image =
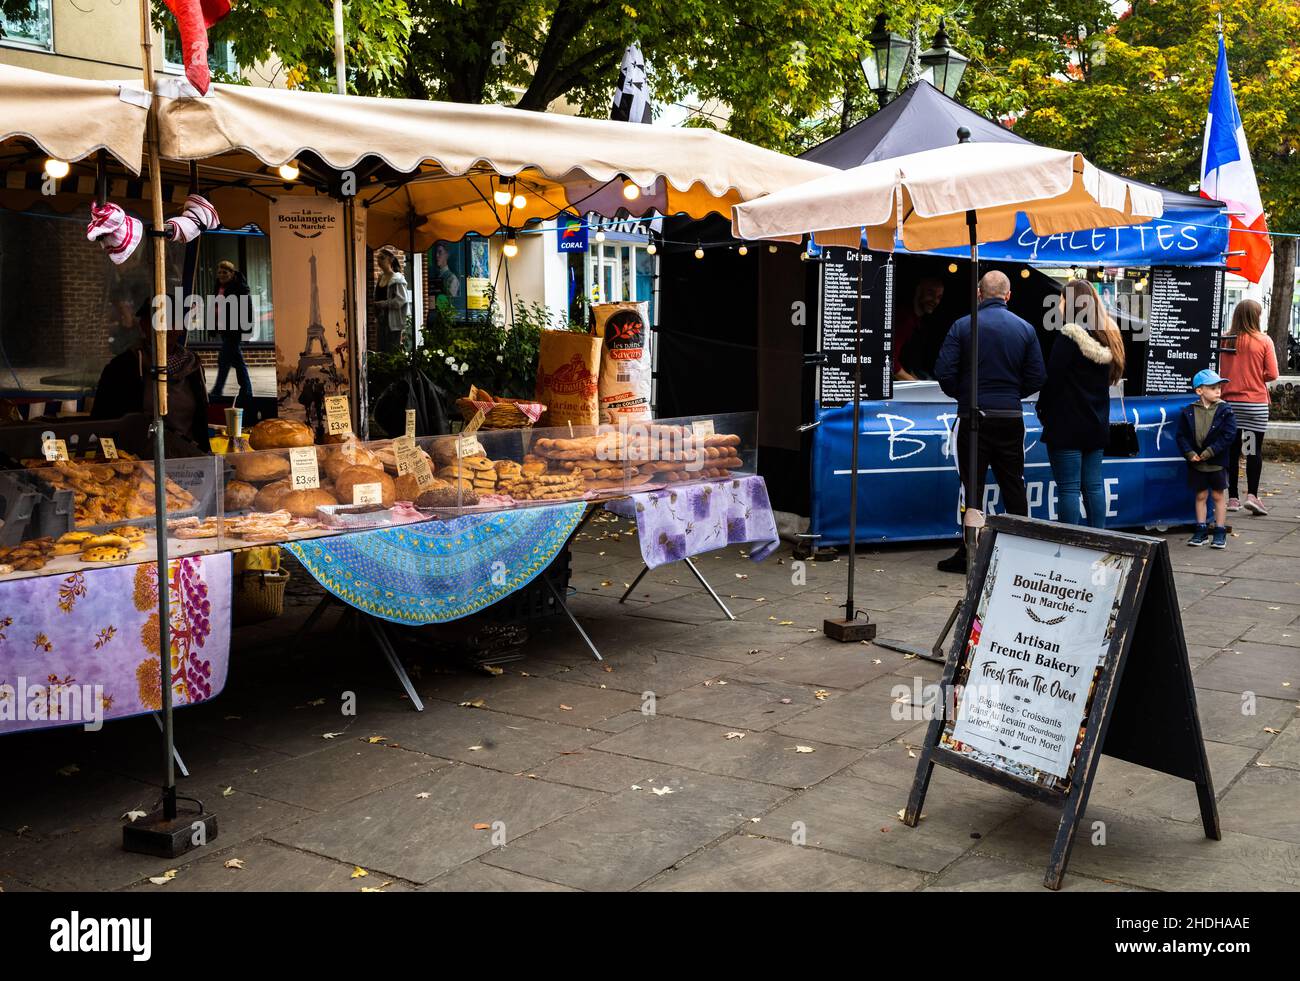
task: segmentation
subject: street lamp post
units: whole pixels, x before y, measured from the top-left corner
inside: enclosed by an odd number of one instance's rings
[[[919,55],[919,62],[930,70],[934,85],[950,98],[954,98],[970,59],[951,47],[946,32],[945,20],[941,18],[939,28],[933,39],[931,48]]]
[[[880,106],[884,105],[898,90],[904,68],[910,52],[910,40],[889,30],[886,21],[886,14],[877,15],[872,33],[868,37],[870,48],[860,61],[868,86],[876,96]]]

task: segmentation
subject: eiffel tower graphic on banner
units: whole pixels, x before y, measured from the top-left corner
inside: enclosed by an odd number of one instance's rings
[[[309,369],[313,367],[332,366],[333,357],[327,341],[325,328],[322,323],[319,300],[317,270],[317,259],[313,251],[309,259],[310,271],[310,320],[304,348],[300,355],[298,374],[300,378],[305,378]],[[314,343],[320,348],[320,353],[312,355],[311,351]]]

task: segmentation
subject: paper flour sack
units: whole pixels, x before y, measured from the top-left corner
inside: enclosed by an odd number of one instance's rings
[[[648,303],[641,301],[598,304],[591,308],[594,321],[594,333],[603,340],[599,379],[599,415],[601,423],[613,424],[649,420],[651,416],[652,369],[649,348]]]

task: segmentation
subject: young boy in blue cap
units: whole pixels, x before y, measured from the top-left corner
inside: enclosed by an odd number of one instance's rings
[[[1214,548],[1226,548],[1226,504],[1227,472],[1222,461],[1229,460],[1229,452],[1237,436],[1237,423],[1232,409],[1221,398],[1222,386],[1229,380],[1221,377],[1213,369],[1202,369],[1193,377],[1193,387],[1199,399],[1184,408],[1180,414],[1176,441],[1189,466],[1188,485],[1196,494],[1196,530],[1186,544],[1199,547],[1208,543]],[[1207,521],[1207,499],[1213,495],[1215,523],[1211,542]]]

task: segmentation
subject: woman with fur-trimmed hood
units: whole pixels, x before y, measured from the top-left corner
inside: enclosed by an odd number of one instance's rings
[[[1109,436],[1110,387],[1124,376],[1125,354],[1121,335],[1093,286],[1086,280],[1070,279],[1061,294],[1060,311],[1064,325],[1053,344],[1047,364],[1047,381],[1040,393],[1036,407],[1057,490],[1059,521],[1080,525],[1080,493],[1086,510],[1086,524],[1097,529],[1105,527],[1106,503],[1101,474],[1103,455]]]

